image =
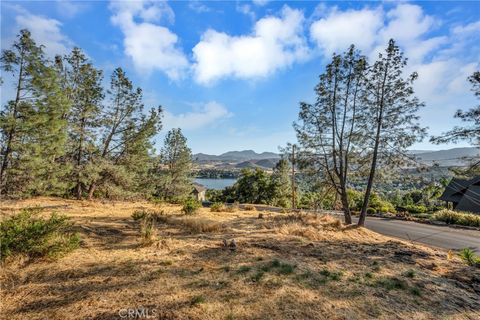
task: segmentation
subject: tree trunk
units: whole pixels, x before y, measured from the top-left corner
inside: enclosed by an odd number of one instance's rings
[[[345,188],[342,188],[341,195],[342,206],[343,208],[344,214],[345,224],[348,225],[352,224],[352,221],[350,209],[349,205],[348,200],[347,192]]]
[[[366,190],[358,224],[358,226],[364,226],[366,218],[366,213],[368,206],[375,175],[378,155],[378,150],[380,142],[380,135],[382,126],[383,118],[384,105],[385,89],[385,83],[387,78],[388,70],[388,62],[385,67],[384,76],[381,89],[381,95],[380,99],[379,108],[380,108],[377,120],[377,124],[375,140],[373,156],[372,160],[371,167]]]
[[[94,183],[92,183],[89,188],[88,193],[88,200],[93,200],[93,198],[94,192],[96,188],[96,184]]]
[[[8,159],[12,151],[12,143],[15,132],[16,126],[15,128],[15,124],[11,129],[8,135],[8,139],[6,148],[4,153],[3,158],[2,164],[0,170],[0,197],[4,191],[3,186],[5,183],[4,176],[6,172],[8,165]],[[23,54],[19,64],[20,65],[18,81],[17,84],[15,101],[14,105],[13,116],[16,122],[17,115],[18,105],[20,101],[20,95],[23,78],[24,63]]]

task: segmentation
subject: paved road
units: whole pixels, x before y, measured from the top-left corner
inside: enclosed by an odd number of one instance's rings
[[[431,225],[413,222],[391,219],[383,218],[367,217],[366,223],[366,227],[374,231],[385,235],[413,241],[422,243],[431,246],[440,248],[457,250],[465,248],[469,248],[480,254],[480,231],[455,228],[445,226]],[[358,220],[354,218],[355,223]]]
[[[366,228],[370,229],[381,234],[402,239],[422,243],[434,247],[445,249],[459,250],[465,248],[469,248],[480,254],[480,231],[455,228],[444,226],[432,225],[400,220],[383,218],[367,217],[366,224]],[[282,209],[271,207],[258,205],[256,210],[264,210],[279,211]],[[330,214],[342,215],[337,212],[329,211]],[[358,219],[353,216],[353,221],[356,223]]]

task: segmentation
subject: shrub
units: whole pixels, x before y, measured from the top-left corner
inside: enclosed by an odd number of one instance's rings
[[[251,204],[246,204],[248,205],[245,205],[243,209],[247,211],[256,211],[256,207],[255,206]]]
[[[0,239],[1,261],[9,256],[17,254],[24,254],[30,257],[42,257],[46,256],[53,258],[60,256],[78,248],[80,241],[79,236],[71,231],[72,224],[68,220],[66,216],[58,215],[54,213],[47,219],[36,217],[40,210],[36,209],[24,209],[19,213],[5,220],[0,223]]]
[[[188,215],[194,214],[201,206],[200,202],[194,199],[188,198],[190,199],[185,200],[183,205],[182,212],[183,212]]]
[[[372,214],[376,214],[377,212],[377,210],[373,208],[369,207],[368,209],[367,207],[367,214],[371,215]]]
[[[480,227],[480,215],[477,215],[469,213],[462,212],[458,212],[451,210],[445,209],[435,213],[433,217],[434,220],[442,221],[448,224],[455,224],[467,226]]]
[[[151,215],[147,215],[149,216],[145,216],[141,221],[140,226],[141,241],[143,245],[147,246],[153,244],[157,239],[158,238],[155,220]]]
[[[474,251],[468,248],[465,248],[461,250],[459,254],[460,258],[467,264],[471,266],[480,265],[480,257],[475,255]]]
[[[225,207],[223,203],[216,202],[211,205],[210,210],[212,212],[220,212],[225,211]]]
[[[406,205],[402,207],[407,211],[411,213],[424,213],[428,212],[428,208],[422,205]]]
[[[146,210],[137,210],[132,213],[132,218],[136,221],[142,220],[150,213]]]

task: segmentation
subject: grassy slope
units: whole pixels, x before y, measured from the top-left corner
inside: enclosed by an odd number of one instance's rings
[[[480,315],[480,270],[465,266],[455,258],[449,260],[445,252],[388,238],[365,229],[347,228],[338,225],[334,218],[306,216],[285,218],[286,214],[264,213],[264,219],[257,219],[258,212],[211,213],[205,208],[196,216],[185,220],[180,214],[180,207],[156,206],[146,203],[83,202],[44,198],[0,204],[1,215],[5,216],[25,206],[40,205],[48,213],[54,210],[72,217],[83,240],[81,248],[57,261],[37,261],[31,263],[18,259],[9,262],[1,270],[2,294],[2,316],[6,319],[118,319],[118,309],[145,307],[166,319],[435,319],[443,318],[478,319]],[[131,217],[133,211],[140,208],[162,209],[171,218],[159,227],[160,240],[151,247],[139,246],[139,227]],[[208,233],[192,232],[197,220],[215,222],[221,229]],[[233,239],[238,243],[237,251],[222,247],[222,239]]]

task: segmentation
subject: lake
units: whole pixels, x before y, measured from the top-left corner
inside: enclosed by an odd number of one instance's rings
[[[204,186],[208,189],[214,189],[219,190],[223,189],[228,186],[232,186],[236,181],[236,179],[220,179],[200,178],[195,178],[194,180],[195,182]]]

